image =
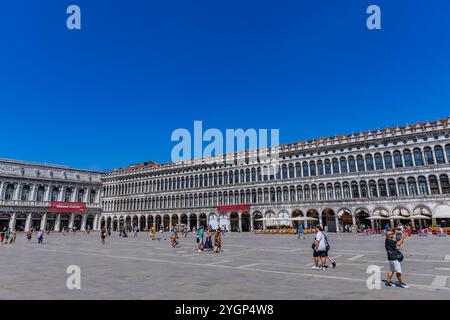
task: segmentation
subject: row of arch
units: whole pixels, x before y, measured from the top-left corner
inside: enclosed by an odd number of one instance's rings
[[[178,224],[183,224],[188,225],[190,229],[201,226],[211,226],[214,228],[225,226],[229,231],[249,231],[266,227],[276,224],[275,219],[272,223],[269,218],[286,218],[286,224],[295,225],[299,222],[287,220],[290,218],[301,217],[309,217],[318,219],[311,224],[327,226],[330,232],[336,231],[338,226],[344,224],[364,224],[368,226],[372,225],[372,221],[368,219],[371,216],[380,216],[387,217],[395,215],[403,215],[405,220],[410,220],[411,215],[424,215],[432,217],[431,209],[425,205],[419,205],[410,210],[403,206],[397,206],[390,210],[384,207],[376,207],[371,210],[364,207],[357,208],[353,210],[345,207],[337,209],[330,208],[320,209],[312,208],[304,210],[299,209],[295,209],[290,212],[285,209],[280,209],[277,214],[274,209],[269,209],[264,212],[257,210],[251,214],[248,212],[242,212],[220,213],[212,212],[208,214],[204,213],[178,214],[148,214],[138,215],[102,216],[100,222],[101,227],[106,227],[116,231],[121,227],[130,228],[134,226],[143,229],[155,226],[157,230],[163,229],[167,231],[172,227]],[[264,221],[260,218],[266,218],[270,220]],[[302,222],[307,226],[308,222]]]
[[[4,212],[0,214],[0,228],[8,227],[21,231],[28,230],[29,228],[33,228],[33,230],[41,230],[41,229],[53,231],[59,231],[65,228],[65,229],[75,227],[79,230],[83,230],[88,227],[92,230],[95,228],[95,214],[87,214],[84,220],[82,214],[70,214],[66,213],[56,214],[49,212],[35,212],[29,213],[19,212],[14,214],[13,212]]]
[[[4,190],[0,196],[0,200],[39,201],[54,201],[77,202],[95,203],[97,194],[97,192],[93,189],[87,194],[84,188],[68,187],[51,187],[50,192],[46,196],[46,191],[48,190],[49,186],[24,184],[22,185],[15,183],[4,182]]]
[[[438,145],[431,147],[418,148],[390,151],[343,157],[336,157],[329,159],[298,162],[280,165],[274,168],[262,166],[244,169],[192,175],[173,178],[162,178],[148,181],[130,182],[104,186],[104,196],[113,196],[163,191],[188,189],[211,186],[224,185],[281,179],[290,179],[304,177],[351,173],[399,168],[449,163],[450,159],[450,143],[444,146]]]
[[[393,178],[364,181],[366,180],[357,181],[316,184],[252,189],[182,195],[148,197],[103,201],[103,208],[105,212],[111,212],[141,210],[182,208],[209,207],[220,205],[244,204],[279,203],[310,201],[322,201],[331,200],[391,197],[400,197],[435,194],[450,194],[450,183],[447,173],[439,176],[434,175],[393,179]]]

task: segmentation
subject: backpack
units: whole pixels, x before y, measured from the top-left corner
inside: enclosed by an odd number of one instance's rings
[[[325,244],[327,252],[328,251],[329,251],[331,247],[329,243],[328,239],[325,233],[323,233],[324,237]]]

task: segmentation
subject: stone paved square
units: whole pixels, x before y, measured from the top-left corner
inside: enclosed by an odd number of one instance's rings
[[[377,265],[381,267],[383,280],[388,268],[382,235],[364,236],[358,234],[329,234],[332,248],[331,255],[336,257],[338,265],[335,270],[318,271],[311,270],[312,260],[311,244],[314,236],[308,234],[306,240],[297,240],[296,235],[257,235],[250,233],[227,233],[224,237],[224,251],[219,254],[195,251],[193,233],[181,239],[181,247],[176,249],[171,247],[168,240],[155,241],[149,240],[148,234],[141,232],[138,238],[120,238],[114,232],[105,245],[101,244],[98,232],[92,232],[88,235],[79,232],[64,236],[59,233],[53,233],[46,237],[43,245],[38,245],[35,238],[29,245],[23,233],[19,233],[16,244],[0,245],[0,251],[2,270],[0,274],[0,299],[227,299],[436,299],[450,299],[450,239],[432,237],[407,239],[404,248],[405,259],[402,265],[405,281],[412,286],[408,289],[391,288],[381,285],[381,289],[369,290],[366,285],[368,265]],[[81,269],[81,290],[69,290],[66,286],[67,275],[66,270],[69,265],[78,265]]]

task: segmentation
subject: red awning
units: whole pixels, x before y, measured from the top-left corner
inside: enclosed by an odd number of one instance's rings
[[[51,202],[50,209],[50,211],[55,212],[83,212],[86,208],[86,204],[81,202]]]
[[[237,211],[249,211],[251,206],[250,204],[242,204],[238,205],[226,205],[218,206],[217,209],[218,212],[222,212]]]

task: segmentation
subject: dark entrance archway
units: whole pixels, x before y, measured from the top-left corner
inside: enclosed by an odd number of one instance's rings
[[[60,231],[65,230],[63,229],[68,229],[70,219],[70,215],[68,214],[61,214],[60,217]]]
[[[197,226],[197,218],[196,214],[191,214],[189,218],[190,218],[189,220],[190,226],[189,224],[189,229],[192,230],[193,228]]]
[[[250,214],[247,212],[243,212],[241,216],[242,222],[242,232],[249,232],[250,230]]]
[[[55,227],[56,219],[56,215],[53,213],[47,213],[46,224],[45,229],[48,230],[53,231]]]
[[[94,215],[90,214],[87,216],[86,223],[86,230],[93,230],[94,226],[94,219],[95,219]]]
[[[262,220],[258,220],[263,218],[262,213],[258,211],[257,211],[253,213],[253,222],[254,230],[262,230],[264,225]]]
[[[82,216],[80,215],[76,215],[74,219],[73,226],[73,227],[77,229],[75,230],[79,230],[81,229],[82,221]]]
[[[337,230],[336,221],[336,217],[334,211],[331,209],[327,208],[322,211],[322,222],[323,228],[329,232],[336,232]]]
[[[161,230],[162,224],[162,220],[160,215],[156,215],[155,220],[155,224],[156,230]]]
[[[16,218],[15,229],[19,231],[24,231],[25,229],[26,223],[26,219],[27,217],[25,213],[19,213]]]
[[[199,223],[201,227],[202,225],[205,229],[207,226],[207,217],[205,213],[201,213],[203,214],[200,214],[199,219]]]
[[[237,213],[235,212],[234,212],[230,214],[230,226],[231,232],[235,232],[240,231],[239,228],[239,217]]]
[[[165,216],[164,214],[163,221],[163,225],[164,231],[169,231],[170,220],[170,216],[166,214]]]

